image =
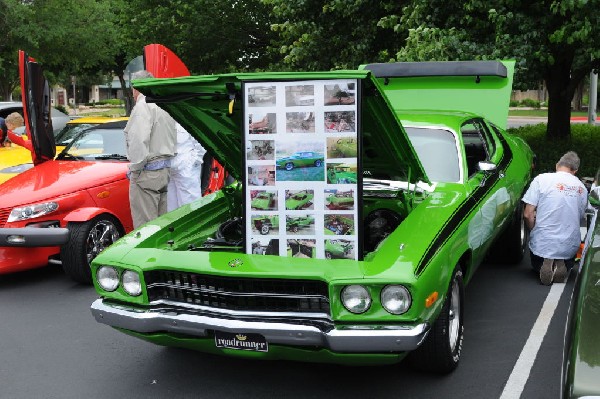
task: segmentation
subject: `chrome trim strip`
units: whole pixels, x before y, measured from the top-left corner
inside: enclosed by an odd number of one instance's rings
[[[157,287],[180,290],[192,293],[197,293],[216,294],[225,296],[242,297],[274,297],[296,299],[319,299],[329,302],[329,298],[323,295],[309,294],[294,294],[274,293],[252,292],[239,292],[227,291],[198,287],[196,288],[189,286],[165,283],[150,283],[147,287],[148,291]]]
[[[429,330],[429,325],[424,323],[413,326],[366,325],[336,327],[326,330],[322,330],[312,325],[280,321],[250,321],[234,320],[205,315],[184,313],[177,311],[146,310],[128,305],[120,305],[98,299],[91,304],[91,312],[97,321],[107,325],[140,333],[156,333],[161,332],[185,334],[197,337],[207,337],[214,330],[236,333],[255,333],[263,335],[268,343],[302,347],[309,346],[329,349],[336,352],[351,353],[367,353],[402,352],[414,350],[423,342]]]
[[[174,308],[184,308],[199,312],[208,312],[214,314],[221,314],[230,317],[257,317],[274,318],[279,317],[312,319],[319,320],[327,320],[332,321],[328,313],[305,312],[267,312],[234,310],[210,307],[183,302],[179,302],[166,300],[158,300],[150,302],[150,306],[154,307],[162,305],[163,306],[170,306]]]

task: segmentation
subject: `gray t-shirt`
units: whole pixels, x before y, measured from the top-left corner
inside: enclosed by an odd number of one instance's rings
[[[523,202],[536,206],[536,220],[531,234],[529,246],[532,253],[543,258],[560,259],[570,259],[574,257],[581,243],[580,223],[584,215],[587,204],[587,190],[581,181],[573,175],[567,172],[560,171],[553,173],[544,173],[535,177],[523,198]]]

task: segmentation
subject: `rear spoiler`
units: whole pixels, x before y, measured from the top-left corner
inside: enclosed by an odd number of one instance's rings
[[[369,70],[378,78],[424,77],[439,76],[494,76],[503,78],[507,78],[507,69],[505,65],[499,61],[435,61],[431,62],[410,62],[380,63],[368,64],[361,67],[361,69]]]

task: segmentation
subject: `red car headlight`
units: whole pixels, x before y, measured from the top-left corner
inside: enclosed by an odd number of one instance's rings
[[[8,218],[7,222],[11,222],[31,219],[46,215],[56,211],[59,207],[58,203],[54,202],[48,202],[44,203],[36,204],[13,208]]]

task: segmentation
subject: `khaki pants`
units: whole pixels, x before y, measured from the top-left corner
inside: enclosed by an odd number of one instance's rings
[[[167,190],[169,179],[169,168],[164,168],[159,170],[145,170],[132,172],[130,176],[130,184],[129,197],[134,229],[137,228],[167,212]]]

